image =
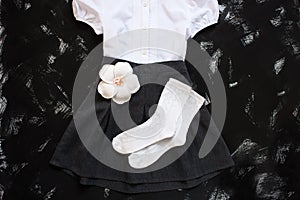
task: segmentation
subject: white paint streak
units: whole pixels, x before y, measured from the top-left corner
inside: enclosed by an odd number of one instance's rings
[[[278,75],[283,68],[283,67],[285,64],[285,57],[284,57],[280,59],[275,62],[274,67],[275,74]]]
[[[64,54],[69,45],[66,43],[60,38],[58,38],[60,42],[59,49],[59,51],[60,55]]]
[[[4,140],[5,139],[0,139],[0,172],[4,172],[4,169],[5,171],[8,167],[8,164],[6,160],[6,155],[5,155],[2,147],[2,143]]]
[[[25,4],[25,10],[28,10],[31,6],[31,4],[27,2]]]
[[[224,190],[217,187],[216,187],[213,192],[210,196],[208,200],[226,200],[230,199],[230,195],[224,191]]]
[[[53,188],[48,192],[46,194],[43,198],[44,200],[48,200],[51,199],[54,194],[55,190],[56,192],[56,187]]]
[[[48,56],[48,64],[53,64],[56,58],[57,57],[53,55],[49,55],[51,56]]]
[[[229,88],[232,88],[238,85],[238,82],[236,81],[237,82],[229,83]]]
[[[40,145],[37,151],[40,152],[42,152],[45,148],[47,144],[48,144],[51,139],[52,138],[48,138],[44,143]]]
[[[219,49],[217,49],[212,56],[212,59],[210,60],[209,67],[210,70],[214,75],[218,69],[220,58],[222,55],[222,51]]]
[[[291,144],[286,144],[276,147],[278,148],[276,153],[275,160],[277,162],[281,164],[284,164],[287,157],[287,153],[289,152],[290,148],[293,145]]]
[[[258,145],[258,144],[254,142],[253,142],[249,139],[245,139],[242,143],[232,154],[232,156],[239,154],[244,154],[253,149],[259,146]]]

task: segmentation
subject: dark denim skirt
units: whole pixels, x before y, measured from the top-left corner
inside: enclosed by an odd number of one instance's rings
[[[207,131],[211,118],[208,108],[203,104],[191,123],[198,123],[197,129],[194,134],[193,138],[183,146],[172,148],[176,150],[181,148],[185,149],[178,159],[163,168],[142,173],[118,170],[101,162],[93,156],[83,143],[79,136],[73,117],[57,145],[54,153],[49,163],[56,169],[62,170],[68,174],[78,178],[81,184],[88,185],[94,185],[126,193],[131,193],[150,192],[191,188],[215,176],[223,170],[234,165],[233,161],[224,140],[220,137],[210,153],[205,158],[199,158],[198,154]],[[116,58],[107,57],[105,56],[100,67],[104,64],[114,64],[120,61],[129,62],[133,68],[133,73],[136,73],[139,78],[141,85],[140,89],[132,95],[130,100],[127,104],[131,119],[138,125],[144,122],[151,117],[151,110],[153,105],[157,104],[165,84],[169,78],[174,78],[187,84],[192,86],[192,82],[188,71],[184,61],[178,60],[144,64],[140,64]],[[97,87],[100,80],[96,80],[87,96],[94,100],[94,109],[85,109],[79,112],[82,126],[88,126],[91,121],[92,112],[96,112],[98,122],[106,137],[111,141],[117,135],[124,131],[120,128],[116,122],[111,108],[112,106],[110,99],[105,99],[97,92]],[[127,155],[116,155],[114,157],[119,156],[120,165],[128,165]],[[99,141],[99,146],[103,145],[103,149],[108,146]],[[168,158],[168,151],[160,159]],[[124,105],[117,105],[114,110],[118,109],[118,106],[122,109]],[[187,137],[190,137],[190,129]],[[91,131],[90,135],[96,134]],[[86,103],[85,99],[82,104]]]

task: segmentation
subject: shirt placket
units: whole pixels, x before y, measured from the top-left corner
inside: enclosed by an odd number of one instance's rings
[[[141,52],[143,57],[146,59],[148,58],[149,53],[149,49],[147,48],[149,44],[148,38],[149,30],[149,19],[150,15],[149,10],[150,12],[149,5],[150,7],[149,0],[142,0],[142,33],[143,31],[142,38],[142,46],[143,48]]]

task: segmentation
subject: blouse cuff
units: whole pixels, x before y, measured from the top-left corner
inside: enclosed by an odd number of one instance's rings
[[[201,22],[193,23],[193,28],[191,29],[190,36],[192,38],[200,31],[207,27],[212,25],[218,23],[219,15],[219,14],[213,18],[209,20],[203,20],[203,22]]]
[[[192,38],[200,31],[205,28],[211,25],[218,23],[219,15],[219,5],[217,0],[188,0],[190,12],[190,17],[189,36]]]
[[[101,19],[99,15],[99,11],[95,10],[95,8],[96,6],[90,3],[91,4],[87,3],[91,1],[89,1],[73,0],[72,3],[73,14],[76,20],[83,22],[87,24],[91,27],[92,27],[94,31],[97,35],[102,34],[103,34],[103,31]]]

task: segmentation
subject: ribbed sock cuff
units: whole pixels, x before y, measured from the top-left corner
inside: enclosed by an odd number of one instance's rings
[[[166,83],[165,87],[173,87],[171,86],[178,88],[179,88],[185,91],[189,91],[191,90],[191,86],[188,85],[178,80],[173,78],[169,78],[168,82]]]
[[[193,90],[191,90],[190,95],[192,97],[197,101],[199,101],[197,102],[201,105],[204,103],[206,99],[199,94]]]

